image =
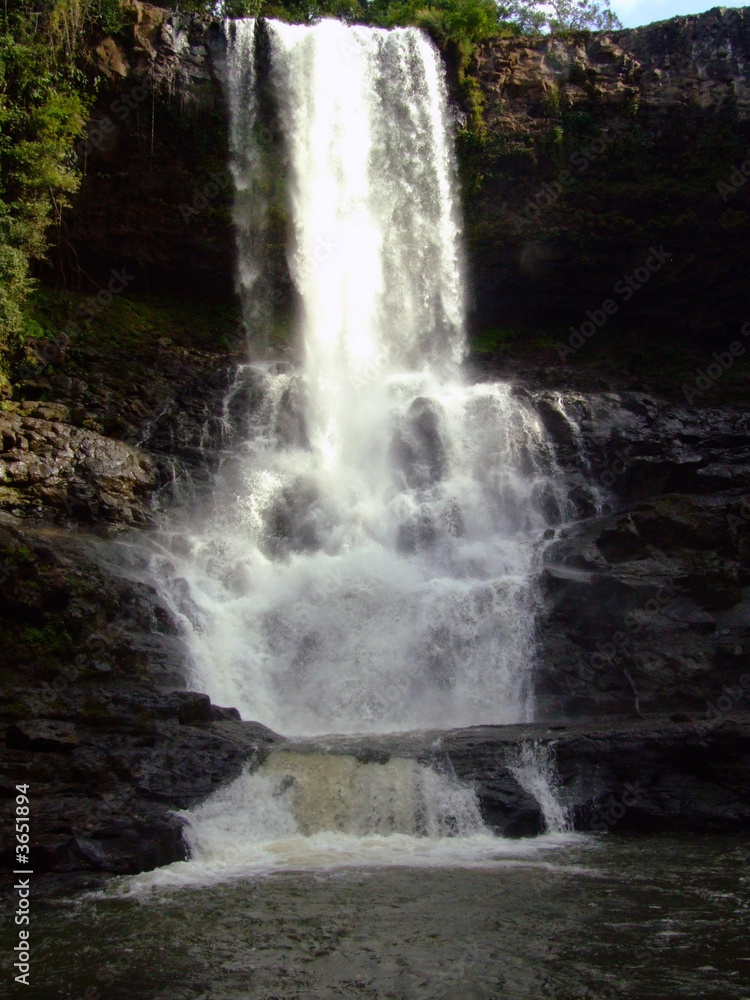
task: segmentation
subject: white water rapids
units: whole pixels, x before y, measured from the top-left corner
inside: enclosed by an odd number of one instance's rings
[[[248,772],[184,815],[190,859],[126,880],[117,888],[121,893],[139,895],[145,890],[207,885],[283,871],[383,867],[475,867],[548,863],[537,860],[537,855],[565,847],[581,839],[548,822],[548,832],[536,838],[510,840],[496,836],[484,825],[474,790],[448,773],[442,773],[409,759],[394,757],[384,763],[364,763],[348,755],[291,751],[273,752],[255,773]]]
[[[291,234],[287,260],[300,302],[301,367],[259,362],[239,376],[254,378],[255,405],[246,442],[225,463],[217,478],[212,509],[166,540],[157,571],[161,592],[182,625],[190,656],[190,685],[283,733],[363,732],[525,721],[532,713],[529,677],[533,655],[534,595],[531,581],[535,543],[566,501],[555,483],[553,453],[535,411],[504,384],[465,384],[459,371],[465,344],[460,215],[442,65],[433,44],[417,29],[377,30],[326,20],[312,27],[267,22],[269,79],[284,141]],[[241,292],[251,314],[263,261],[253,234],[264,217],[253,20],[231,22],[228,58]]]
[[[229,22],[228,76],[238,252],[238,286],[251,330],[269,323],[264,245],[282,173],[288,232],[287,263],[298,302],[299,365],[264,358],[239,369],[234,391],[252,385],[247,438],[225,455],[214,485],[211,507],[164,531],[154,567],[160,593],[182,626],[190,657],[189,686],[286,735],[373,732],[519,722],[531,719],[536,550],[546,529],[565,513],[566,497],[555,476],[554,453],[533,407],[506,384],[466,384],[461,371],[465,342],[460,210],[443,68],[434,46],[417,29],[377,30],[326,20],[312,27],[248,20]],[[246,775],[189,815],[188,841],[201,871],[255,870],[355,858],[361,863],[495,857],[503,844],[483,827],[473,791],[410,761],[361,766],[351,758],[301,759],[278,753],[256,773]],[[283,137],[283,155],[269,175],[267,142],[274,130]]]

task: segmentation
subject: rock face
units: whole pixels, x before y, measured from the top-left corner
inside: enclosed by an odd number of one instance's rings
[[[517,113],[523,108],[530,116],[540,103],[562,86],[569,106],[585,106],[594,98],[605,101],[631,100],[661,111],[673,105],[708,107],[716,112],[731,104],[743,119],[750,117],[750,65],[748,58],[750,27],[746,9],[716,8],[704,14],[676,18],[639,28],[605,32],[568,32],[564,36],[493,40],[485,43],[477,59],[479,72],[489,98],[488,122],[501,115],[502,102],[507,100],[510,110]]]
[[[148,454],[118,441],[69,424],[70,412],[65,406],[38,404],[24,400],[16,412],[0,413],[0,434],[2,438],[0,457],[0,508],[30,513],[44,509],[63,510],[80,519],[131,524],[143,523],[148,519],[149,495],[158,484],[160,477],[157,467]]]
[[[642,394],[558,395],[535,393],[538,411],[558,445],[558,455],[583,519],[559,531],[543,552],[546,609],[540,621],[540,659],[536,685],[538,711],[546,718],[604,713],[692,711],[705,717],[728,684],[734,690],[747,675],[750,616],[747,588],[750,577],[750,500],[746,465],[750,449],[750,411],[731,407],[694,411],[657,401]]]
[[[713,720],[696,723],[659,720],[645,722],[587,721],[569,725],[481,727],[444,732],[427,732],[378,737],[326,737],[325,751],[352,754],[365,761],[385,762],[392,756],[411,758],[441,769],[447,766],[456,776],[475,785],[485,821],[496,831],[506,836],[529,836],[544,831],[545,823],[540,804],[519,782],[515,769],[522,745],[533,750],[524,759],[538,769],[549,765],[554,796],[563,806],[571,828],[584,831],[645,833],[659,831],[732,832],[747,831],[750,821],[750,713],[719,713]],[[287,744],[289,750],[320,752],[313,740]]]
[[[116,36],[102,39],[92,54],[92,69],[101,79],[87,139],[76,147],[85,177],[71,212],[67,214],[56,267],[65,273],[67,287],[106,288],[112,270],[126,268],[135,276],[132,289],[141,293],[189,294],[193,298],[229,300],[233,292],[233,240],[230,216],[231,183],[227,167],[228,117],[215,65],[226,47],[220,25],[209,18],[178,14],[134,0],[126,4],[126,24]]]
[[[6,735],[6,744],[8,749],[15,750],[59,752],[69,752],[73,750],[79,745],[79,741],[75,726],[69,723],[35,719],[30,721],[22,722],[9,726]]]
[[[748,189],[743,168],[750,150],[750,18],[747,10],[717,8],[707,13],[617,32],[571,32],[562,37],[489,40],[480,47],[475,68],[484,105],[485,132],[481,139],[463,142],[463,158],[475,330],[543,328],[566,337],[610,296],[620,307],[598,338],[607,339],[615,332],[647,347],[652,333],[680,350],[694,342],[723,345],[747,318],[743,277],[748,265]],[[616,285],[643,265],[652,249],[664,246],[669,262],[619,298]]]
[[[247,408],[252,389],[238,390],[232,427],[223,415],[222,401],[237,374],[238,363],[226,353],[181,346],[162,336],[129,348],[118,343],[71,345],[58,352],[52,365],[45,366],[34,359],[33,376],[17,386],[13,398],[0,400],[0,509],[20,516],[83,525],[133,526],[151,524],[160,509],[173,498],[173,488],[201,483],[233,430],[242,426],[240,409]]]

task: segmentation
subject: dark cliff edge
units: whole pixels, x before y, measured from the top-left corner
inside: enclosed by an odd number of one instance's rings
[[[569,33],[563,37],[488,42],[480,49],[475,70],[482,87],[487,135],[469,155],[467,222],[473,289],[473,322],[477,332],[484,330],[487,350],[523,346],[525,331],[542,346],[546,336],[548,377],[562,379],[590,359],[625,386],[632,376],[658,387],[659,367],[678,368],[675,353],[685,361],[685,372],[708,351],[726,347],[749,317],[745,275],[748,267],[748,172],[750,168],[750,11],[718,8],[701,15],[677,18],[636,29],[597,33]],[[594,312],[594,333],[585,325]],[[607,299],[617,308],[602,312]]]
[[[539,653],[535,684],[539,725],[442,733],[438,752],[434,733],[331,742],[332,747],[374,760],[402,754],[449,767],[477,785],[485,816],[502,833],[524,836],[540,830],[539,810],[507,769],[518,740],[550,745],[577,828],[634,833],[670,829],[745,833],[750,826],[747,726],[750,702],[750,409],[745,403],[747,226],[748,18],[746,10],[717,10],[632,31],[485,43],[474,67],[484,93],[484,133],[459,130],[472,302],[472,371],[512,379],[524,404],[533,406],[554,441],[558,468],[576,502],[577,522],[553,532],[540,553]],[[245,348],[234,298],[227,111],[221,85],[225,42],[220,24],[133,2],[133,24],[92,52],[92,70],[102,78],[88,141],[79,147],[86,179],[59,232],[38,300],[40,323],[73,322],[75,335],[38,344],[13,392],[0,401],[0,721],[7,743],[0,751],[0,791],[10,800],[17,782],[29,782],[35,814],[31,846],[37,871],[64,874],[133,872],[185,856],[177,810],[192,806],[286,741],[184,687],[183,650],[175,622],[139,577],[133,538],[154,526],[165,507],[204,488],[220,449],[242,432],[254,399],[251,385],[236,395],[228,419],[214,420]],[[0,861],[12,865],[10,810],[0,824]]]

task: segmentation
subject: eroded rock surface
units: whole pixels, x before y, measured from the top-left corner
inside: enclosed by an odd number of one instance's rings
[[[327,752],[352,754],[364,761],[386,762],[391,757],[406,757],[449,770],[458,777],[475,785],[485,819],[495,830],[508,836],[532,835],[545,829],[540,803],[523,788],[514,772],[521,745],[534,746],[533,757],[539,767],[549,761],[554,791],[574,829],[623,832],[692,831],[740,832],[750,827],[750,713],[719,714],[711,719],[627,721],[590,719],[566,725],[485,726],[458,730],[398,734],[374,737],[327,737],[324,743]],[[321,745],[311,740],[290,742],[288,748],[300,752],[319,752]]]
[[[747,461],[750,454],[750,411],[740,407],[688,410],[640,394],[550,395],[541,392],[537,397],[540,414],[558,445],[558,454],[583,520],[562,529],[544,550],[542,583],[547,609],[540,622],[540,659],[537,677],[538,710],[547,718],[593,713],[707,711],[708,705],[724,695],[723,686],[736,685],[747,670],[750,636],[750,499]]]

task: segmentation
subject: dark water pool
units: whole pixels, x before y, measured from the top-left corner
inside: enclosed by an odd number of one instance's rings
[[[623,839],[608,838],[565,848],[531,860],[505,860],[490,869],[416,868],[351,869],[322,873],[288,872],[204,888],[154,891],[140,898],[104,897],[37,901],[33,917],[33,986],[13,988],[7,995],[41,998],[181,1000],[551,1000],[586,998],[750,1000],[750,842],[706,837]]]

